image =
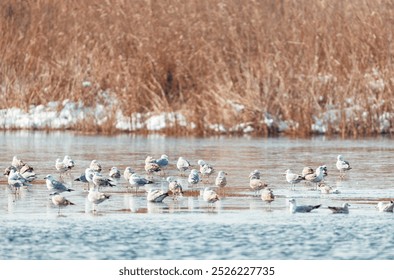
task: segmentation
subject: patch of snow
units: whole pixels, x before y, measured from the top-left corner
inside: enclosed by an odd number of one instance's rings
[[[244,105],[230,100],[227,101],[227,102],[230,106],[231,104],[231,106],[235,112],[240,113],[244,111],[245,107]]]
[[[250,123],[242,123],[238,124],[228,130],[231,132],[241,132],[245,134],[248,134],[254,131],[255,130],[252,125],[252,123],[248,122]]]
[[[208,128],[216,132],[222,133],[226,133],[227,131],[223,125],[221,124],[211,124],[207,126],[209,127]]]
[[[268,127],[272,127],[274,123],[274,119],[272,117],[269,113],[265,113],[264,116],[264,122]]]
[[[386,133],[390,132],[391,123],[390,121],[391,117],[389,112],[385,112],[380,116],[379,117],[379,124],[380,132],[382,133]]]
[[[323,119],[320,119],[316,117],[314,117],[315,121],[312,125],[311,128],[312,132],[319,134],[323,134],[326,133],[327,129],[327,125]]]
[[[83,87],[91,87],[92,85],[93,84],[89,81],[83,81],[82,84]]]
[[[146,120],[146,128],[151,131],[155,131],[160,130],[166,128],[166,118],[165,114],[161,114],[161,115],[152,116]]]

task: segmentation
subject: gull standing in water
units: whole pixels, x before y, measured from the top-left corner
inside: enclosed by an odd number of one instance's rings
[[[138,188],[141,187],[142,187],[148,184],[152,184],[154,182],[152,181],[142,177],[135,173],[134,173],[130,176],[129,181],[129,183],[131,187],[135,187],[136,189],[136,193],[138,192]]]
[[[273,193],[272,189],[268,188],[268,189],[263,190],[261,194],[261,199],[269,204],[269,210],[271,210],[271,201],[272,203],[275,199],[275,197]]]
[[[167,167],[169,163],[169,157],[167,155],[163,154],[160,158],[156,160],[156,165],[157,163],[160,168],[162,172],[162,176],[165,176],[165,170]]]
[[[154,157],[148,156],[145,160],[145,170],[149,176],[152,176],[154,172],[158,172],[162,170],[161,169],[159,165],[157,164],[155,159],[152,158]]]
[[[116,167],[111,167],[113,168],[109,169],[109,177],[115,179],[119,179],[121,178],[121,174],[120,170]]]
[[[196,169],[192,169],[190,172],[189,176],[188,177],[188,183],[192,186],[197,186],[198,182],[199,184],[200,179],[198,171]]]
[[[296,201],[293,197],[292,199],[289,199],[288,201],[290,205],[290,209],[289,207],[290,213],[305,213],[310,212],[315,209],[319,208],[322,205],[298,205],[297,206]]]
[[[99,172],[97,171],[95,171],[89,167],[85,169],[85,178],[88,182],[88,189],[89,189],[93,186],[91,185],[92,183],[94,187],[94,184],[93,179],[95,172]]]
[[[351,169],[349,162],[345,160],[344,159],[342,155],[338,155],[336,165],[337,168],[340,172],[340,177],[342,178],[344,176],[345,172]]]
[[[21,168],[19,172],[17,169],[17,168],[11,165],[12,166],[7,167],[4,172],[3,175],[6,175],[4,176],[9,177],[11,170],[13,170],[18,173],[28,182],[30,183],[36,179],[37,177],[36,173],[31,169],[28,169],[26,165]]]
[[[304,179],[308,182],[315,183],[315,187],[317,190],[317,184],[319,183],[323,180],[324,174],[324,168],[323,166],[319,166],[316,170],[316,172],[311,174],[306,174],[304,177]]]
[[[123,175],[126,181],[129,181],[130,178],[133,173],[134,175],[135,171],[129,166],[125,168]]]
[[[201,159],[197,162],[200,167],[200,172],[203,178],[206,177],[207,177],[207,181],[209,184],[209,177],[214,173],[214,169],[213,166],[212,166],[204,161],[204,160]]]
[[[95,172],[93,176],[93,183],[98,190],[100,190],[101,187],[112,187],[116,186],[116,182],[112,178],[108,178],[104,176],[100,173],[99,172]]]
[[[347,208],[351,205],[347,203],[345,203],[340,207],[328,206],[328,210],[329,209],[331,210],[333,214],[347,214],[349,213],[349,209]]]
[[[56,193],[50,194],[52,197],[51,199],[53,204],[56,206],[58,206],[58,215],[60,215],[60,209],[61,207],[65,207],[69,205],[75,205],[75,204],[68,200],[64,197],[58,193],[54,192]]]
[[[168,196],[169,196],[169,193],[159,189],[153,190],[151,189],[147,191],[147,201],[150,202],[159,203],[163,202],[164,199]]]
[[[75,162],[72,160],[70,156],[66,155],[63,160],[57,159],[56,158],[55,167],[58,172],[59,170],[60,176],[60,178],[63,179],[63,176],[67,174],[71,177],[71,172],[70,174],[71,169],[75,166]]]
[[[67,191],[68,192],[75,191],[72,189],[68,188],[65,183],[59,181],[54,179],[53,176],[50,174],[43,178],[46,180],[46,185],[48,190],[50,191],[54,191],[55,193],[59,193]]]
[[[226,177],[227,173],[223,171],[219,171],[217,176],[215,180],[215,185],[220,189],[218,190],[223,190],[224,193],[224,188],[227,184],[227,180]],[[224,194],[223,192],[222,195]]]
[[[291,190],[295,190],[295,185],[305,179],[300,175],[293,173],[292,173],[290,169],[287,169],[285,175],[286,173],[286,178],[287,182],[291,184]]]
[[[74,181],[78,181],[89,184],[88,185],[87,189],[88,191],[90,187],[90,183],[94,183],[93,182],[94,171],[89,168],[86,168],[84,173],[81,174],[78,178],[74,179]]]
[[[30,165],[26,163],[22,160],[18,158],[19,157],[15,155],[12,160],[11,165],[17,168],[18,172],[19,171],[24,167],[28,169],[31,169],[32,172],[33,168]]]
[[[258,170],[253,170],[249,175],[250,180],[249,183],[250,188],[254,191],[254,195],[256,196],[264,189],[269,185],[260,179],[261,175],[261,172]]]
[[[176,165],[178,170],[180,171],[182,177],[183,175],[184,177],[184,173],[188,168],[189,170],[190,165],[189,161],[188,161],[182,157],[179,157],[179,158]]]
[[[97,205],[110,198],[110,195],[103,193],[98,191],[96,187],[93,187],[89,189],[88,200],[89,201],[93,204],[93,212],[97,212],[97,208],[96,210]]]
[[[18,171],[20,175],[26,179],[27,181],[31,182],[37,178],[37,177],[32,166],[26,163],[20,159],[16,156],[14,156],[10,167],[6,168],[4,174],[5,175],[7,176],[10,172],[11,169],[14,168]]]
[[[203,200],[207,202],[208,203],[208,207],[213,206],[213,202],[214,203],[220,199],[216,192],[212,190],[208,187],[207,186],[204,190],[203,195]]]
[[[177,200],[178,196],[182,196],[183,192],[181,184],[179,183],[175,177],[170,176],[166,179],[169,184],[168,189],[172,192],[174,201],[175,200]]]
[[[24,186],[31,186],[27,180],[22,176],[20,174],[16,169],[11,169],[11,170],[8,176],[8,183],[10,187],[14,188],[15,194],[15,195],[19,194],[20,188]]]

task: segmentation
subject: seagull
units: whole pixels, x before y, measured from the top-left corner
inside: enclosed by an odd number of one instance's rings
[[[134,172],[136,171],[132,170],[132,168],[128,166],[128,167],[125,168],[124,173],[123,175],[126,181],[130,181],[129,180],[132,174],[136,173]]]
[[[323,180],[324,174],[324,168],[323,166],[319,166],[316,170],[316,172],[311,174],[307,174],[304,176],[305,180],[309,182],[314,183],[316,184],[316,188],[317,188],[317,184],[321,182]]]
[[[156,160],[156,163],[162,168],[166,168],[164,167],[168,166],[169,162],[169,157],[167,155],[163,154],[160,158]]]
[[[98,171],[95,171],[89,167],[85,169],[85,178],[88,183],[88,188],[89,190],[91,186],[91,182],[94,186],[93,178],[95,173],[96,172]]]
[[[55,206],[58,206],[58,213],[60,216],[60,209],[61,207],[65,207],[69,205],[75,205],[75,204],[68,200],[64,197],[62,196],[58,193],[49,194],[52,196],[52,201]]]
[[[170,195],[169,194],[168,192],[164,192],[163,190],[155,189],[157,190],[153,190],[151,189],[147,191],[147,201],[149,202],[153,202],[158,203],[163,202],[164,198],[165,198]]]
[[[290,199],[288,201],[290,204],[290,209],[289,207],[290,213],[305,213],[310,212],[315,209],[319,208],[322,205],[302,205],[298,206],[296,205],[296,201],[294,198]]]
[[[146,185],[147,184],[151,184],[154,182],[142,177],[135,173],[134,173],[130,176],[129,181],[129,183],[131,186],[136,188],[136,192],[137,192],[139,187],[142,187]]]
[[[317,185],[321,192],[321,193],[326,194],[331,194],[329,193],[338,194],[341,193],[336,189],[333,188],[327,184],[322,182],[319,182],[321,183],[317,183],[319,184]]]
[[[273,193],[272,189],[268,188],[269,189],[265,189],[261,194],[261,199],[269,204],[269,208],[271,209],[271,201],[272,203],[275,199],[275,197]]]
[[[81,174],[78,178],[74,179],[74,181],[78,181],[89,184],[87,189],[91,188],[90,187],[90,183],[93,183],[93,177],[95,172],[91,169],[90,168],[86,168],[84,173]]]
[[[260,179],[260,172],[257,176],[257,174],[253,174],[251,173],[249,185],[250,187],[254,192],[256,196],[260,193],[259,192],[268,186],[268,184],[264,182]]]
[[[24,186],[31,186],[27,180],[14,168],[15,169],[11,169],[10,172],[8,176],[8,182],[9,186],[13,187],[15,191],[15,194],[19,193],[20,188]]]
[[[338,207],[328,206],[328,210],[329,209],[334,213],[332,214],[337,214],[341,213],[343,214],[347,214],[349,213],[349,209],[347,208],[351,205],[347,203],[344,203],[342,207]]]
[[[394,206],[394,201],[390,201],[389,203],[379,202],[376,207],[379,211],[380,212],[393,212]]]
[[[109,169],[109,177],[115,179],[119,179],[121,178],[121,174],[119,169],[116,167],[111,167],[113,168]]]
[[[199,183],[200,179],[198,171],[199,170],[193,169],[190,172],[190,173],[188,177],[188,182],[191,186],[196,185]]]
[[[113,178],[107,178],[100,173],[99,172],[95,172],[92,179],[93,179],[93,183],[98,190],[102,187],[112,187],[116,186],[116,183]]]
[[[352,169],[350,166],[349,162],[345,160],[344,159],[342,155],[338,155],[336,165],[337,168],[340,172],[340,177],[342,177],[344,176],[344,172],[349,170]]]
[[[215,185],[220,188],[222,188],[226,186],[227,185],[227,181],[226,177],[227,173],[223,171],[219,171],[217,176],[215,180]]]
[[[292,173],[290,169],[287,169],[285,175],[286,173],[286,179],[289,184],[290,182],[292,186],[291,189],[293,190],[295,189],[295,185],[301,181],[305,178],[300,175],[293,173]]]
[[[31,180],[29,180],[30,182],[36,179],[36,175],[34,172],[34,168],[28,164],[24,162],[15,155],[13,158],[11,165],[11,166],[15,167],[18,172],[25,178],[27,179],[29,176]],[[6,174],[7,170],[7,168],[5,172]]]
[[[145,160],[145,171],[146,171],[148,175],[152,175],[154,172],[158,172],[161,171],[160,166],[157,164],[155,159],[152,158],[154,157],[148,156]]]
[[[174,177],[170,176],[166,179],[169,184],[168,189],[169,187],[169,191],[171,191],[173,195],[173,199],[176,200],[177,200],[177,197],[182,195],[183,193],[182,187],[180,183],[178,183],[177,179]]]
[[[75,165],[74,161],[72,160],[70,156],[66,155],[63,160],[57,159],[56,158],[55,167],[58,172],[59,170],[60,176],[60,178],[64,177],[62,176],[68,173],[70,176],[69,172]]]
[[[28,167],[25,165],[18,171],[16,167],[11,165],[12,166],[7,167],[4,172],[3,175],[5,175],[7,178],[10,174],[11,170],[13,170],[19,173],[27,182],[31,182],[35,180],[37,177],[36,173],[31,169],[26,168],[24,167]]]
[[[165,173],[164,170],[168,166],[169,162],[169,158],[166,154],[162,154],[160,158],[155,161],[158,165],[162,171],[163,177]]]
[[[188,161],[182,157],[179,157],[179,158],[176,165],[178,170],[181,172],[181,176],[183,176],[185,171],[190,167],[190,165],[189,161]]]
[[[223,189],[227,184],[227,180],[226,177],[227,173],[223,171],[219,171],[217,176],[215,180],[215,184],[219,189]]]
[[[46,179],[46,184],[47,188],[49,191],[53,191],[57,193],[59,193],[67,191],[70,192],[75,190],[69,188],[63,183],[59,181],[54,179],[52,175],[51,176],[50,174],[43,178]]]
[[[90,164],[89,168],[96,172],[101,172],[102,168],[101,164],[96,160],[92,160]]]
[[[212,190],[208,187],[207,186],[204,190],[203,195],[203,200],[207,202],[208,202],[208,206],[213,205],[216,201],[220,200],[220,199],[216,192]]]
[[[301,176],[305,178],[305,176],[309,174],[313,174],[314,172],[313,168],[312,168],[308,166],[306,167],[304,167],[302,171]]]
[[[57,169],[62,177],[62,174],[68,171],[68,168],[64,162],[58,158],[57,158],[55,164],[56,171]]]
[[[96,206],[106,200],[110,198],[110,195],[103,193],[102,193],[97,190],[98,189],[94,187],[89,190],[88,199],[92,204],[93,202],[93,212],[95,212],[97,211]]]
[[[23,165],[24,167],[25,163],[20,159],[19,159],[17,155],[15,155],[12,160],[12,161],[11,165],[17,168],[17,170],[20,170]]]
[[[197,163],[199,164],[200,168],[200,172],[202,176],[203,177],[207,177],[207,182],[209,182],[209,177],[214,173],[214,169],[213,166],[212,166],[204,161],[205,160],[200,159]]]

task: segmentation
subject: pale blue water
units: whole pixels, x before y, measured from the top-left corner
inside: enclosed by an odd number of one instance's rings
[[[150,137],[122,135],[112,137],[96,136],[80,136],[69,133],[9,132],[0,134],[0,167],[5,168],[10,164],[13,154],[34,166],[40,177],[29,191],[23,190],[20,196],[15,197],[6,185],[6,178],[1,175],[0,188],[0,259],[255,259],[394,259],[393,213],[380,213],[374,208],[378,200],[394,198],[392,159],[394,152],[394,142],[388,138],[378,138],[359,140],[329,140],[322,138],[299,140],[284,138],[259,139],[255,138],[176,138],[157,136]],[[105,174],[114,164],[123,171],[126,166],[131,166],[143,175],[144,158],[149,154],[158,158],[163,152],[169,155],[171,163],[168,173],[176,176],[175,163],[179,156],[183,156],[195,164],[200,157],[215,166],[216,170],[225,170],[228,174],[228,186],[224,196],[211,210],[199,195],[182,198],[177,202],[167,197],[162,204],[147,203],[143,192],[136,194],[125,191],[126,182],[122,178],[117,188],[102,190],[112,194],[111,198],[98,206],[98,214],[93,214],[82,184],[76,183],[72,187],[77,191],[64,195],[77,205],[61,209],[60,216],[56,207],[52,205],[43,178],[48,173],[56,174],[54,166],[55,160],[69,154],[76,162],[76,168],[72,173],[75,178],[86,168],[93,158],[102,162]],[[288,168],[299,173],[305,165],[315,167],[326,163],[329,173],[326,182],[340,190],[340,194],[321,194],[298,184],[297,191],[291,191],[283,173]],[[272,188],[277,196],[270,209],[260,198],[253,195],[248,186],[248,173],[255,169],[262,170],[264,179]],[[285,201],[294,196],[299,204],[322,204],[321,208],[309,214],[290,214]],[[344,180],[340,180],[335,165],[337,154],[342,154],[354,167]],[[351,204],[349,215],[333,215],[326,207],[341,205],[345,200]],[[156,187],[166,187],[159,177],[155,177]],[[186,182],[183,178],[182,183],[186,188]]]

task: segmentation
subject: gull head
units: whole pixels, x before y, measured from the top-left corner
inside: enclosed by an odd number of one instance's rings
[[[52,181],[54,179],[52,175],[50,174],[48,174],[48,175],[44,177],[44,179]]]
[[[288,199],[288,203],[293,204],[297,203],[296,202],[294,198],[290,198],[292,199]]]

